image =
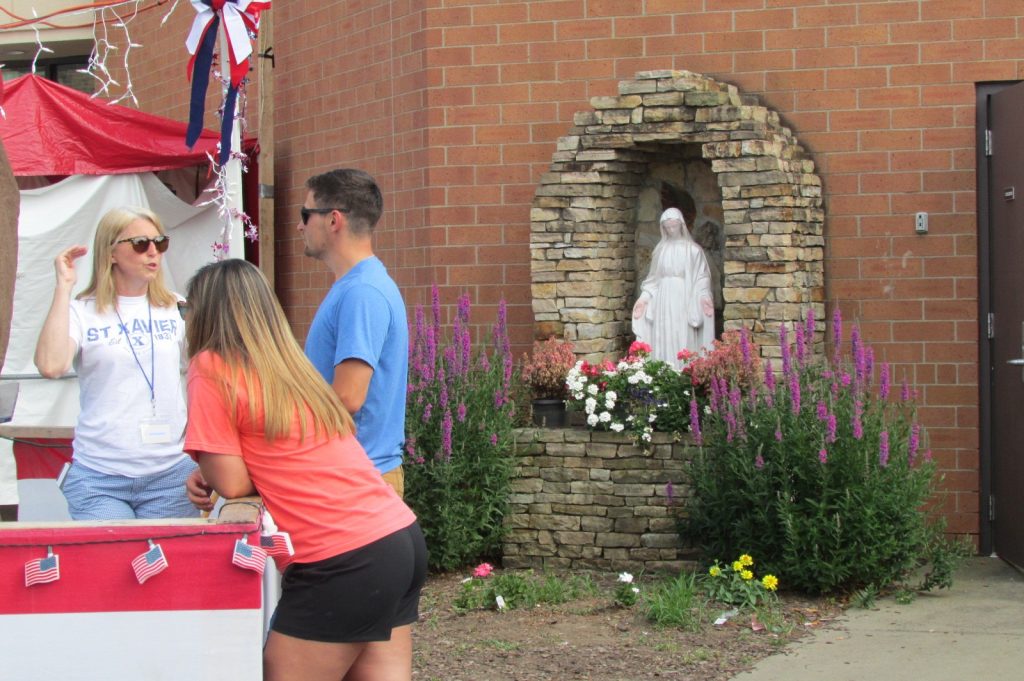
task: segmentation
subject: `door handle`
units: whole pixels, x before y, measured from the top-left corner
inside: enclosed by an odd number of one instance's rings
[[[1015,366],[1024,366],[1024,358],[1019,358],[1017,359],[1013,359],[1007,360],[1007,364]]]

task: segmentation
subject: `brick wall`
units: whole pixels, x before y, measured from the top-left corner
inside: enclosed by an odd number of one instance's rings
[[[978,531],[978,263],[975,209],[974,91],[976,82],[1019,79],[1024,73],[1024,27],[1019,0],[544,0],[292,1],[275,6],[278,289],[301,339],[328,280],[322,266],[304,259],[292,229],[306,175],[336,165],[359,165],[376,174],[387,192],[388,214],[379,234],[380,248],[412,304],[423,301],[430,282],[441,284],[444,304],[453,306],[458,292],[469,291],[480,321],[495,318],[489,309],[501,296],[509,301],[513,338],[522,350],[534,334],[529,284],[529,211],[537,185],[576,112],[590,110],[590,97],[616,95],[618,82],[645,70],[687,69],[736,86],[779,114],[814,160],[825,190],[826,300],[860,325],[879,358],[918,386],[932,450],[946,472],[945,510],[954,531]],[[182,5],[162,30],[157,11],[140,17],[134,36],[144,42],[134,74],[143,109],[181,112],[183,42],[191,9]],[[913,212],[930,211],[929,235],[914,235]],[[161,45],[157,56],[143,57],[155,45]]]

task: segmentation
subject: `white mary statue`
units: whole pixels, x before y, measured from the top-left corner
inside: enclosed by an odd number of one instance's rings
[[[674,207],[663,211],[660,221],[662,238],[653,251],[648,274],[641,286],[641,294],[633,307],[632,329],[637,339],[651,345],[651,358],[665,361],[678,369],[684,364],[678,357],[679,350],[686,349],[696,353],[702,348],[712,349],[714,337],[714,309],[710,270],[704,253],[690,235],[681,212]]]

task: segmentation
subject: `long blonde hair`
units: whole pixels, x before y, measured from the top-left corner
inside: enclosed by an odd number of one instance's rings
[[[282,310],[263,273],[250,263],[237,259],[229,259],[204,266],[190,280],[187,293],[189,304],[186,332],[190,358],[207,349],[218,355],[229,368],[222,387],[231,409],[235,408],[234,396],[241,381],[249,390],[249,416],[255,422],[261,406],[264,414],[264,436],[269,441],[290,436],[293,417],[298,413],[301,439],[307,434],[309,416],[316,435],[346,435],[355,432],[354,423],[337,395],[306,357],[294,337]],[[252,389],[261,385],[259,392]]]
[[[94,296],[97,311],[102,312],[111,307],[117,309],[117,295],[113,273],[112,252],[116,242],[124,230],[132,223],[140,219],[145,220],[154,225],[160,235],[167,235],[159,217],[148,209],[133,207],[113,208],[102,216],[97,228],[93,246],[92,273],[89,285],[76,298],[81,299]],[[148,284],[147,297],[151,305],[158,307],[168,307],[177,303],[177,297],[164,285],[162,265],[155,278]]]

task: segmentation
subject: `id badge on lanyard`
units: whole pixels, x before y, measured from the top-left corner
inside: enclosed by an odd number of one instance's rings
[[[162,444],[172,442],[171,424],[167,418],[154,416],[143,418],[140,422],[140,430],[141,440],[143,444]]]

